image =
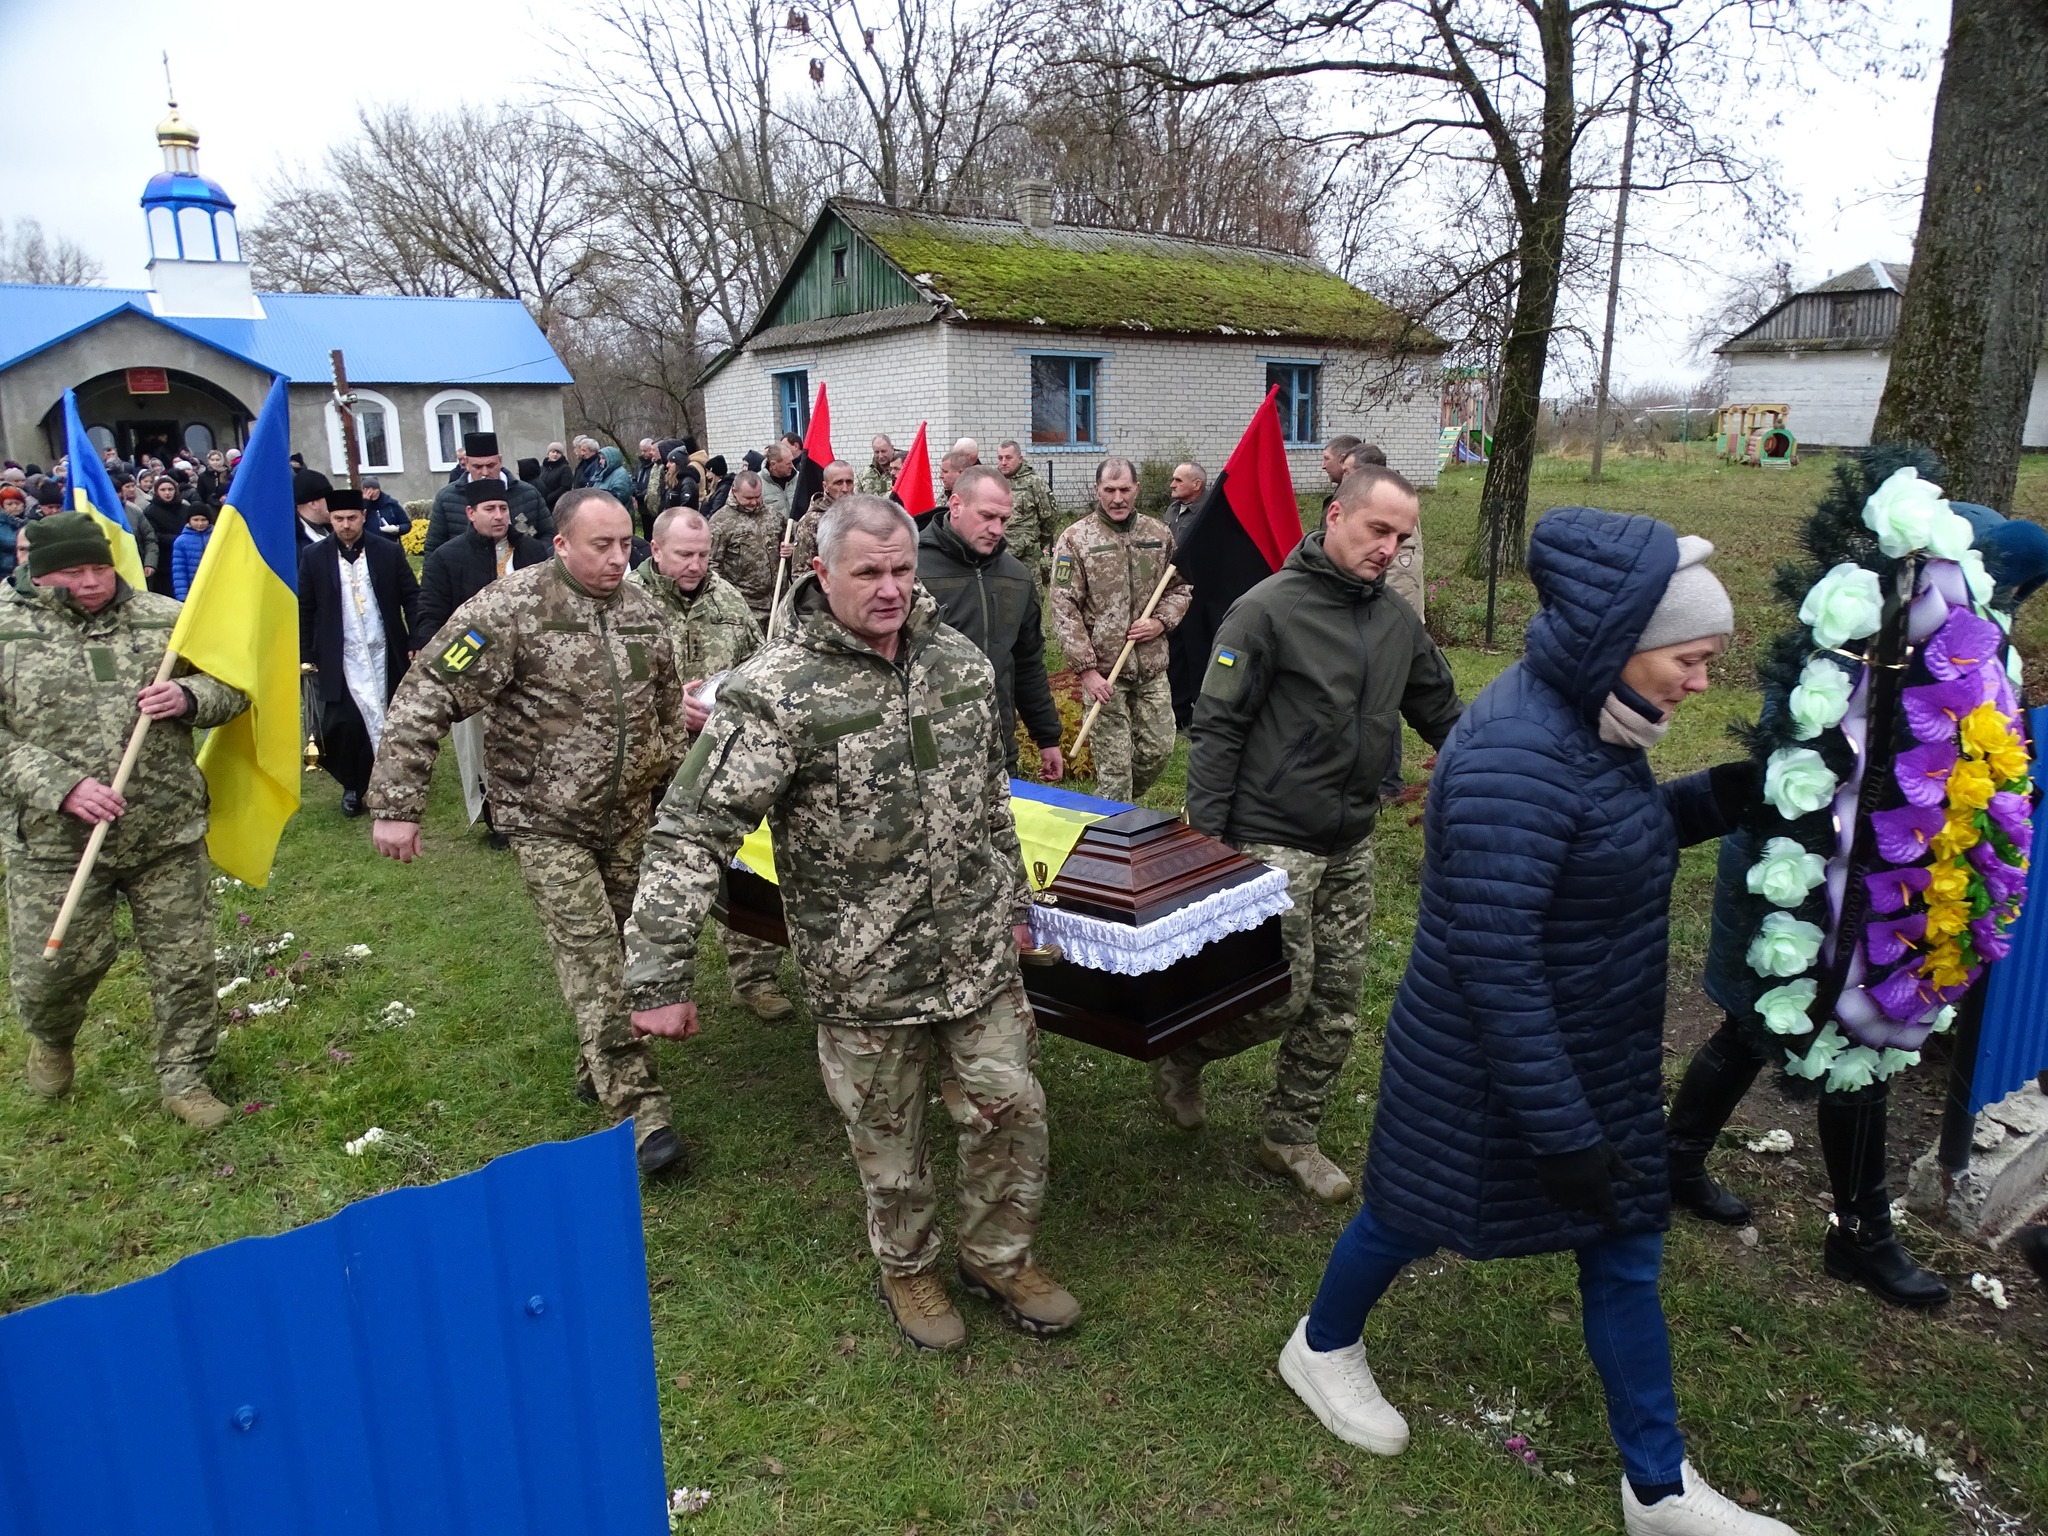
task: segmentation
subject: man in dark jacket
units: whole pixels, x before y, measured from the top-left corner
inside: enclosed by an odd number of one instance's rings
[[[475,432],[464,436],[464,463],[468,481],[458,479],[443,487],[434,498],[423,553],[430,556],[445,542],[463,533],[463,515],[466,505],[464,484],[494,480],[504,489],[514,531],[544,544],[554,536],[552,515],[537,488],[506,472],[495,432]]]
[[[1051,782],[1062,778],[1064,769],[1060,746],[1062,727],[1045,672],[1044,647],[1035,575],[1008,553],[1003,532],[1011,510],[1011,493],[1000,474],[978,465],[962,473],[949,500],[947,514],[928,523],[918,539],[918,578],[938,603],[942,620],[974,641],[995,668],[999,724],[1010,773],[1018,771],[1015,722],[1020,713],[1040,751],[1042,775]]]
[[[300,552],[298,580],[302,661],[318,669],[321,765],[343,786],[341,809],[346,817],[360,816],[387,705],[408,665],[420,591],[406,556],[392,538],[367,538],[363,494],[341,487],[327,495],[331,537]]]
[[[1317,1130],[1356,1029],[1371,920],[1377,787],[1405,717],[1433,747],[1446,740],[1463,709],[1448,665],[1409,608],[1385,595],[1384,572],[1420,513],[1415,488],[1391,470],[1364,470],[1347,477],[1325,527],[1299,543],[1281,569],[1238,599],[1220,628],[1194,712],[1188,770],[1189,825],[1287,873],[1294,907],[1281,919],[1292,984],[1289,995],[1172,1053],[1155,1064],[1154,1095],[1183,1129],[1205,1123],[1199,1074],[1206,1063],[1281,1037],[1260,1145],[1260,1160],[1319,1200],[1348,1200],[1352,1181],[1318,1149]]]
[[[412,517],[403,504],[383,491],[379,480],[372,476],[364,476],[362,494],[365,531],[380,535],[394,541],[401,539],[411,530]]]
[[[549,547],[511,528],[511,508],[501,481],[476,480],[462,486],[466,498],[468,529],[433,552],[425,561],[413,641],[414,650],[423,648],[457,608],[499,576],[550,559]]]

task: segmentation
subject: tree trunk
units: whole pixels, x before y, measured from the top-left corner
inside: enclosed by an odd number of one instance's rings
[[[1872,433],[1874,442],[1923,442],[1945,460],[1947,495],[2010,511],[2026,414],[2043,343],[2042,287],[2048,280],[2048,156],[2041,137],[2048,118],[2048,9],[2038,0],[1954,0],[1949,43],[1937,102],[1920,225],[1888,377]]]

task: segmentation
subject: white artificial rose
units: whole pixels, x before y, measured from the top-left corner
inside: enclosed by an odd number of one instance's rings
[[[1848,1042],[1833,1022],[1828,1022],[1816,1036],[1806,1052],[1802,1056],[1787,1050],[1786,1070],[1789,1074],[1809,1079],[1818,1078],[1847,1047]]]
[[[1817,993],[1817,982],[1808,978],[1794,981],[1766,991],[1757,1000],[1757,1011],[1771,1032],[1783,1035],[1805,1034],[1811,1027],[1809,1011]]]
[[[1827,729],[1839,724],[1846,714],[1854,685],[1852,675],[1825,657],[1815,657],[1806,663],[1799,681],[1788,695],[1788,708],[1797,725],[1796,738],[1802,740],[1811,740]]]
[[[1886,1079],[1901,1070],[1918,1064],[1921,1058],[1921,1053],[1917,1051],[1906,1051],[1893,1048],[1885,1048],[1882,1054],[1882,1058],[1875,1075],[1880,1079]]]
[[[1970,547],[1956,560],[1973,598],[1978,604],[1988,604],[1995,590],[1995,582],[1985,566],[1981,551]]]
[[[1928,547],[1933,523],[1938,512],[1949,512],[1940,487],[1920,479],[1916,470],[1909,466],[1897,470],[1866,500],[1861,519],[1878,537],[1879,546],[1887,556],[1898,558]]]
[[[1808,969],[1816,957],[1823,939],[1823,932],[1818,926],[1781,911],[1767,914],[1747,951],[1746,960],[1758,975],[1793,978]]]
[[[1926,548],[1935,557],[1959,562],[1972,546],[1975,532],[1964,518],[1950,510],[1946,502],[1941,502],[1932,517],[1927,537]]]
[[[1774,905],[1783,908],[1797,907],[1825,878],[1825,861],[1790,838],[1776,837],[1766,842],[1762,858],[1747,871],[1747,886],[1752,894],[1762,895]]]
[[[1878,1074],[1882,1059],[1877,1051],[1867,1046],[1856,1045],[1839,1053],[1829,1066],[1826,1088],[1832,1092],[1850,1091],[1868,1086]]]
[[[1786,819],[1795,819],[1819,810],[1828,805],[1834,797],[1839,781],[1817,752],[1809,748],[1785,747],[1773,752],[1766,765],[1764,796]]]
[[[1817,644],[1824,648],[1835,648],[1852,639],[1862,639],[1875,633],[1881,624],[1883,601],[1877,573],[1845,561],[1833,567],[1808,591],[1799,612],[1799,619],[1811,627]]]

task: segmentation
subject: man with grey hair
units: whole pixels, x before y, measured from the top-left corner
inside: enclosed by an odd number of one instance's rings
[[[796,452],[785,440],[779,439],[767,445],[763,455],[762,490],[764,503],[775,518],[779,527],[790,520],[801,516],[805,509],[791,505],[797,479]]]
[[[712,568],[741,592],[757,624],[766,627],[785,522],[767,507],[762,477],[752,470],[742,470],[735,478],[727,502],[710,518]]]
[[[948,503],[960,474],[966,469],[976,464],[977,460],[973,455],[956,447],[941,457],[939,465],[940,492],[937,506],[929,516],[935,516]]]
[[[860,493],[886,498],[892,494],[897,470],[897,455],[892,440],[886,435],[877,435],[871,442],[871,465],[860,474],[856,488]]]
[[[774,838],[785,922],[814,1017],[824,1086],[843,1119],[866,1194],[869,1238],[881,1269],[880,1293],[905,1338],[920,1349],[958,1349],[966,1332],[939,1272],[936,1198],[924,1134],[928,1068],[940,1062],[940,1100],[959,1127],[959,1280],[968,1292],[996,1302],[1028,1333],[1056,1334],[1078,1321],[1079,1304],[1036,1265],[1031,1248],[1045,1189],[1048,1142],[1044,1094],[1033,1073],[1036,1025],[1018,970],[1017,949],[1030,943],[1022,856],[1010,810],[992,670],[979,649],[941,622],[933,599],[918,587],[913,524],[894,504],[857,493],[838,502],[821,522],[819,555],[789,596],[792,623],[722,687],[717,709],[663,802],[646,854],[628,938],[628,986],[637,1030],[683,1039],[696,1031],[694,952],[727,863],[765,815]]]
[[[1162,519],[1178,544],[1183,541],[1206,485],[1206,474],[1200,465],[1188,460],[1175,466],[1169,485],[1169,497]]]
[[[963,467],[980,463],[978,442],[970,436],[963,436],[957,439],[951,450],[952,453],[964,455]]]
[[[800,572],[809,569],[818,552],[818,532],[823,518],[830,507],[855,492],[855,476],[852,466],[845,461],[835,459],[823,467],[822,488],[813,498],[810,505],[798,522],[791,541],[783,554],[793,560],[792,572]]]
[[[1041,584],[1045,579],[1046,561],[1050,546],[1058,531],[1058,507],[1049,488],[1026,458],[1017,440],[1006,440],[997,447],[997,467],[1010,488],[1013,512],[1005,534],[1010,552]]]

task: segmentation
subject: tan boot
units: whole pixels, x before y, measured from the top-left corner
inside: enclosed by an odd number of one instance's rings
[[[779,989],[771,984],[738,989],[734,996],[759,1018],[765,1021],[774,1021],[787,1017],[794,1011],[793,1005]]]
[[[202,1130],[216,1129],[233,1117],[230,1108],[218,1100],[206,1085],[200,1084],[179,1094],[163,1096],[162,1103],[165,1110],[191,1127]]]
[[[1041,1337],[1066,1331],[1077,1323],[1082,1311],[1076,1299],[1038,1267],[1034,1259],[1027,1258],[1020,1270],[1004,1277],[976,1268],[963,1259],[959,1266],[959,1277],[964,1288],[979,1299],[1000,1303],[1011,1321],[1024,1332]]]
[[[75,1071],[73,1052],[70,1046],[52,1046],[38,1039],[31,1039],[24,1074],[31,1089],[40,1096],[53,1099],[64,1095],[72,1086]]]
[[[1202,1128],[1206,1123],[1206,1108],[1201,1086],[1201,1068],[1180,1062],[1169,1054],[1153,1062],[1152,1092],[1157,1102],[1179,1128],[1190,1131]]]
[[[949,1296],[935,1268],[909,1275],[882,1274],[877,1290],[903,1337],[916,1348],[936,1352],[952,1351],[964,1344],[966,1333],[964,1321]]]
[[[1259,1150],[1259,1161],[1270,1171],[1290,1177],[1301,1190],[1317,1200],[1327,1203],[1340,1203],[1351,1198],[1354,1191],[1352,1181],[1312,1142],[1292,1145],[1277,1143],[1262,1135]]]

